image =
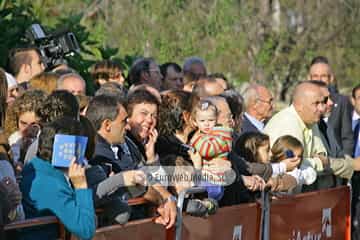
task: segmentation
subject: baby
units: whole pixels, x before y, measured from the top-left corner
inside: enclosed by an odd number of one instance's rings
[[[195,148],[202,158],[202,174],[205,178],[204,184],[211,187],[207,188],[207,189],[212,198],[219,200],[223,194],[223,187],[219,187],[225,184],[225,172],[231,168],[230,160],[228,162],[228,155],[231,150],[232,142],[232,129],[227,127],[217,125],[217,121],[218,111],[215,105],[211,102],[207,100],[200,100],[194,107],[192,111],[192,116],[194,124],[198,129],[190,141],[190,145]]]

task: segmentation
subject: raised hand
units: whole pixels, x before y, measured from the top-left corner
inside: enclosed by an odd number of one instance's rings
[[[76,163],[74,158],[71,163],[68,170],[68,175],[75,189],[82,189],[87,188],[87,184],[85,172],[85,168],[79,164]]]
[[[153,127],[150,131],[150,132],[147,143],[145,145],[145,151],[147,159],[147,160],[151,162],[155,160],[155,144],[157,140],[158,136],[158,131],[154,128]]]
[[[286,172],[291,171],[295,169],[300,164],[301,158],[297,157],[291,157],[293,158],[288,158],[281,161],[281,162],[285,163],[286,167]]]
[[[202,159],[199,153],[200,152],[194,151],[194,152],[189,150],[188,153],[190,157],[190,158],[193,163],[195,169],[201,169],[202,167]]]

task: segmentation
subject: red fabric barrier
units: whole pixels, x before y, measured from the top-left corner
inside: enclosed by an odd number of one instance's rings
[[[350,240],[350,192],[349,187],[340,187],[332,189],[301,194],[272,201],[270,211],[270,239],[283,240],[298,240],[339,239]]]
[[[205,219],[191,216],[184,216],[183,223],[182,240],[210,240],[212,239],[217,240],[221,239],[246,240],[259,240],[259,234],[261,214],[261,210],[258,204],[253,203],[251,204],[243,204],[219,209],[216,214]]]

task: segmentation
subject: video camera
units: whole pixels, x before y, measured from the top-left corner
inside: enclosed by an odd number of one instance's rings
[[[27,39],[31,41],[39,50],[41,55],[41,58],[46,68],[47,69],[51,69],[61,64],[66,64],[65,56],[72,56],[76,53],[80,53],[80,48],[74,33],[70,32],[66,30],[58,31],[47,35],[40,24],[32,24],[26,31],[25,35]]]

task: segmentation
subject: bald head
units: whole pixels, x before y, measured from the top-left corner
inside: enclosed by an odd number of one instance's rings
[[[198,96],[201,97],[215,96],[219,95],[224,92],[224,88],[222,86],[215,78],[211,77],[201,77],[196,83],[193,89],[193,93]]]
[[[293,104],[295,109],[303,121],[307,125],[311,125],[317,123],[320,119],[321,115],[324,111],[326,106],[325,105],[323,97],[323,92],[321,91],[321,87],[317,85],[310,82],[305,82],[298,84],[295,89],[293,95]]]
[[[296,105],[302,104],[306,98],[313,96],[318,92],[320,91],[318,86],[309,82],[303,82],[299,84],[298,84],[294,90],[293,95],[293,104]]]

